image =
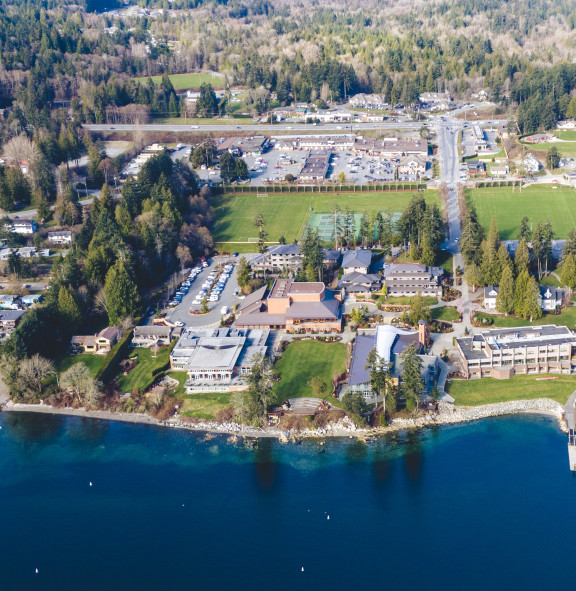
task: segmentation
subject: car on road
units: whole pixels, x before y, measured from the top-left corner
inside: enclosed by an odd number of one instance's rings
[[[199,129],[199,126],[195,125],[193,125],[192,124],[191,129]]]
[[[185,326],[184,322],[180,321],[176,321],[175,323],[174,321],[174,325],[178,327],[181,327]]]

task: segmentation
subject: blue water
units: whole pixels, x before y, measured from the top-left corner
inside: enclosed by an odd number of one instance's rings
[[[576,480],[568,470],[566,438],[551,419],[527,416],[495,419],[401,435],[367,444],[348,439],[285,445],[272,441],[230,444],[224,435],[205,442],[202,434],[87,419],[6,413],[0,417],[0,591],[209,590],[350,590],[368,587],[390,590],[556,589],[572,583],[573,538],[576,531]]]

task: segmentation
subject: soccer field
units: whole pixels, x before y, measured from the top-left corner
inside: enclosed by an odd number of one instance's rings
[[[195,88],[199,88],[202,83],[209,83],[215,88],[224,88],[224,77],[219,75],[215,75],[208,73],[192,73],[190,74],[174,74],[169,76],[173,86],[176,91]],[[160,85],[162,76],[151,76],[153,83]],[[148,77],[140,77],[136,79],[141,82],[146,82]]]
[[[559,186],[555,189],[550,185],[533,185],[525,189],[507,187],[475,189],[471,189],[466,192],[468,200],[473,200],[476,205],[480,223],[488,230],[492,217],[496,219],[501,238],[505,240],[512,240],[517,238],[521,219],[527,215],[534,229],[539,219],[544,222],[550,219],[557,239],[561,239],[566,237],[570,229],[576,227],[576,190],[566,186]]]
[[[402,212],[415,192],[376,192],[367,193],[314,194],[310,193],[288,194],[268,194],[264,196],[252,194],[229,194],[217,196],[214,201],[216,213],[216,221],[213,231],[214,240],[218,243],[234,243],[257,242],[257,231],[252,224],[258,212],[263,215],[268,233],[268,241],[277,242],[282,235],[288,243],[301,238],[311,215],[330,213],[334,204],[338,204],[343,211],[347,206],[354,213],[360,214],[366,211],[369,215],[373,212],[383,211]],[[426,201],[438,201],[438,193],[434,191],[425,191]]]

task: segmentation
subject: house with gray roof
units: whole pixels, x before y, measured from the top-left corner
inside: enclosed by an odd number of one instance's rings
[[[487,309],[495,310],[497,306],[496,301],[497,301],[497,297],[499,293],[499,286],[490,285],[485,287],[484,288],[484,307]]]
[[[369,274],[372,258],[372,252],[369,250],[364,250],[356,249],[345,251],[342,262],[342,267],[344,275],[347,275],[353,273]]]
[[[441,282],[444,272],[442,268],[438,267],[429,267],[418,263],[414,264],[410,263],[403,263],[399,264],[393,264],[388,267],[385,267],[383,273],[388,295],[396,297],[413,297],[419,293],[423,296],[431,296],[440,298],[442,295],[442,287]]]
[[[382,285],[382,276],[378,274],[367,274],[354,272],[342,276],[339,285],[344,288],[347,294],[360,295],[368,295],[373,292],[380,290]]]
[[[298,270],[302,264],[303,258],[299,244],[280,244],[269,247],[265,253],[257,255],[250,262],[251,268],[255,270],[265,270],[272,273],[287,270],[294,272]],[[328,268],[335,266],[341,257],[339,251],[328,249],[323,249],[324,260],[323,261],[324,266]]]
[[[134,328],[131,346],[138,347],[165,346],[171,344],[172,332],[172,328],[169,326],[155,325],[149,325],[147,326],[138,326]]]

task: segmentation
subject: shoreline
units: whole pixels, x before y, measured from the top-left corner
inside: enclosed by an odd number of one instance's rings
[[[286,431],[276,428],[256,428],[231,422],[221,424],[211,421],[188,422],[177,418],[161,421],[145,414],[116,413],[116,412],[66,408],[56,408],[48,405],[38,404],[33,405],[7,402],[1,406],[0,410],[7,412],[28,412],[42,414],[69,416],[181,429],[198,432],[227,435],[237,437],[276,438],[282,443],[295,442],[305,439],[314,439],[330,437],[356,437],[362,439],[368,439],[407,429],[420,429],[428,427],[464,423],[493,417],[517,414],[536,414],[556,418],[560,430],[567,432],[563,416],[564,407],[557,402],[544,398],[524,401],[512,401],[472,407],[454,406],[452,412],[431,413],[415,418],[404,418],[394,419],[387,427],[365,428],[358,428],[346,417],[337,423],[328,425],[324,428],[306,431]]]

